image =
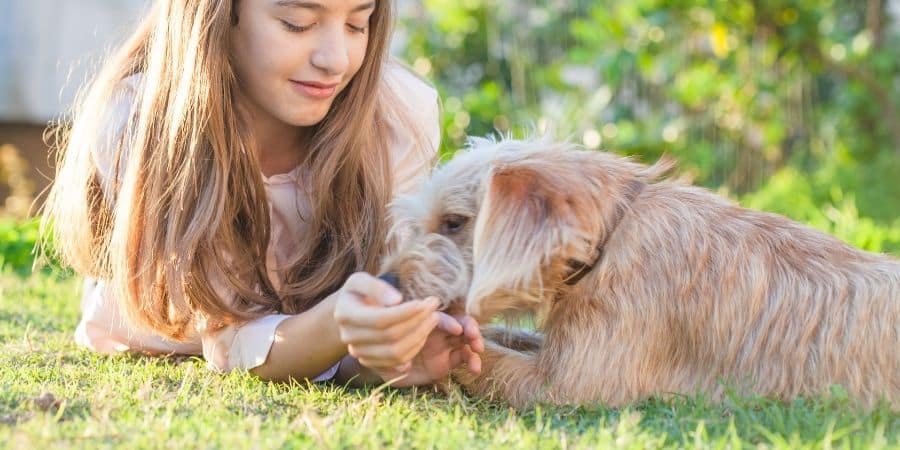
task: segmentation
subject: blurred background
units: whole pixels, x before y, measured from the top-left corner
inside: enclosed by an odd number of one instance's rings
[[[680,173],[749,207],[782,213],[868,250],[900,253],[900,0],[736,0],[732,1],[650,0],[400,0],[393,52],[436,85],[443,101],[443,153],[446,157],[465,144],[465,136],[505,133],[521,136],[550,129],[589,148],[613,151],[650,163],[665,154],[677,159]],[[95,70],[101,58],[133,29],[149,0],[0,0],[0,265],[16,269],[30,265],[30,251],[37,229],[28,216],[35,199],[52,175],[42,134],[47,122],[64,114],[82,82]]]

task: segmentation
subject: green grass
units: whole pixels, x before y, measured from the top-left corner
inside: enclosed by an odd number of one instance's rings
[[[328,384],[278,384],[261,382],[244,373],[220,375],[209,372],[198,358],[105,357],[77,348],[71,337],[78,318],[78,281],[39,273],[27,278],[8,270],[0,275],[0,448],[26,449],[60,447],[97,448],[115,447],[144,448],[589,448],[900,448],[900,414],[883,407],[870,412],[853,410],[840,392],[828,398],[809,399],[786,404],[764,399],[729,399],[719,405],[695,398],[645,402],[619,411],[603,408],[542,407],[522,412],[466,398],[457,391],[444,395],[421,390],[370,389],[356,390]],[[49,392],[59,401],[58,405],[41,405],[34,399]]]

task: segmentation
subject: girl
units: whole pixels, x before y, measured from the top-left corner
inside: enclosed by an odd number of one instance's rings
[[[45,207],[44,224],[61,259],[87,278],[76,342],[101,352],[137,351],[158,354],[202,354],[214,370],[248,369],[264,379],[312,378],[365,383],[404,377],[395,385],[427,384],[443,378],[461,363],[478,372],[483,345],[475,321],[437,313],[437,298],[401,300],[398,292],[373,276],[386,237],[386,205],[394,194],[413,188],[427,173],[439,147],[437,92],[387,58],[391,15],[390,0],[157,0],[138,30],[107,63],[76,110],[71,129],[63,141],[58,173]]]

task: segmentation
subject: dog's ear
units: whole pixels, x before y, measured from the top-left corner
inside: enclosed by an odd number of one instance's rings
[[[567,244],[564,239],[577,237],[579,233],[571,231],[578,218],[572,193],[566,191],[568,183],[561,183],[549,172],[538,164],[518,162],[496,167],[489,174],[483,187],[484,195],[474,228],[473,247],[473,276],[466,303],[476,311],[487,313],[479,306],[482,299],[498,290],[519,291],[540,285],[542,268],[550,264],[554,254]]]

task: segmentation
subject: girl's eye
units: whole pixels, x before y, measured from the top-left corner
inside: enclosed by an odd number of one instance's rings
[[[301,26],[295,25],[285,20],[281,20],[281,22],[287,31],[295,33],[306,31],[310,29],[314,25],[305,26]]]
[[[355,33],[364,34],[367,32],[367,27],[360,27],[350,24],[347,25],[350,30]]]

